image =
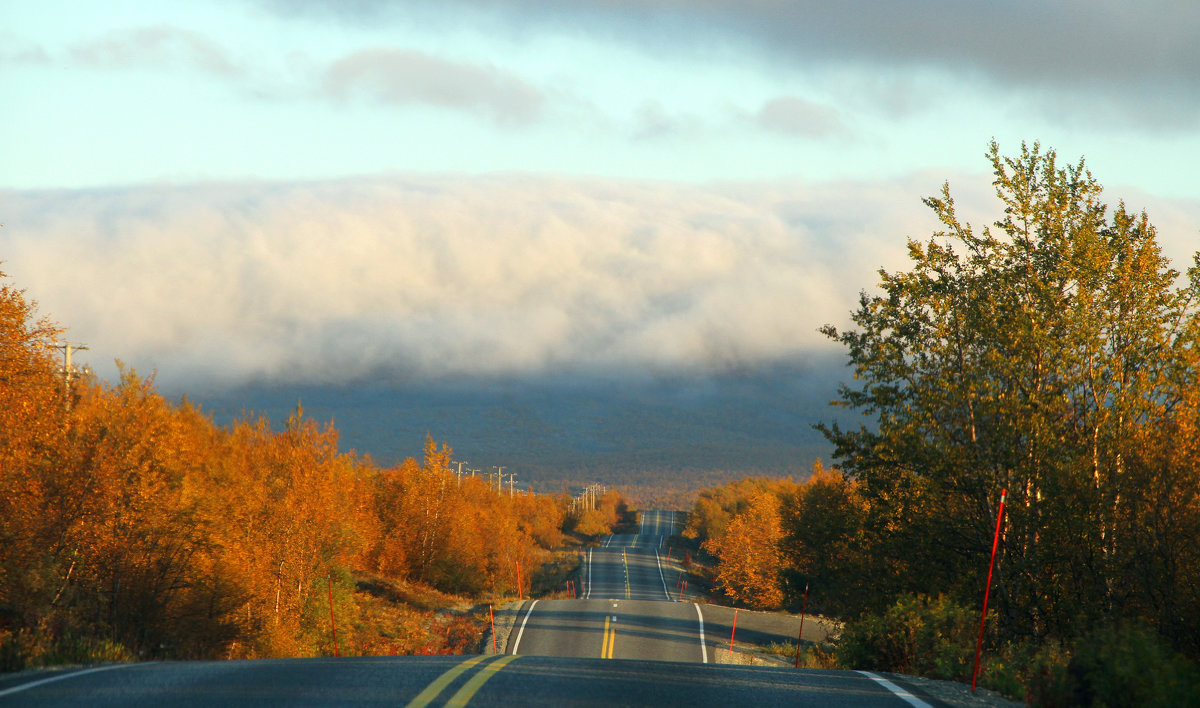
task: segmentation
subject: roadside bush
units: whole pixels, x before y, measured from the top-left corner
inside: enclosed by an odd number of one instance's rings
[[[45,665],[73,664],[88,664],[112,662],[125,662],[134,660],[134,656],[122,645],[111,640],[87,636],[65,637],[56,643],[52,652],[43,658]]]
[[[1011,699],[1024,702],[1032,706],[1071,706],[1069,691],[1066,681],[1067,665],[1070,659],[1069,647],[1056,640],[1049,640],[1039,645],[1028,641],[1009,643],[997,650],[986,647],[982,657],[978,685],[996,691]]]
[[[980,685],[1039,708],[1055,708],[1071,706],[1102,706],[1108,708],[1127,706],[1200,706],[1200,694],[1193,688],[1200,684],[1200,671],[1197,666],[1169,649],[1161,636],[1139,624],[1126,624],[1099,628],[1069,644],[1050,639],[1039,645],[1026,642],[1010,644],[995,652],[985,652],[979,680]]]
[[[54,638],[45,633],[26,631],[0,633],[0,672],[8,672],[43,666],[85,664],[132,661],[134,657],[124,646],[111,640],[88,636],[66,635]]]
[[[1200,683],[1200,673],[1195,665],[1169,649],[1159,635],[1141,625],[1130,623],[1119,626],[1099,629],[1076,641],[1065,673],[1066,691],[1056,691],[1059,695],[1066,694],[1071,705],[1104,706],[1111,708],[1126,706],[1200,706],[1200,693],[1195,689]],[[1042,696],[1032,696],[1031,704],[1050,705],[1041,701]]]
[[[0,632],[0,673],[17,671],[27,668],[30,652],[29,647],[28,632],[15,633],[7,632]]]
[[[974,632],[978,627],[974,611],[956,604],[944,596],[933,598],[922,595],[910,595],[902,597],[882,615],[867,614],[845,626],[836,649],[837,660],[845,668],[887,671],[958,681],[969,681],[974,657]]]
[[[803,668],[822,669],[840,669],[834,647],[830,644],[818,643],[811,643],[806,646],[800,648],[799,666]],[[793,649],[793,658],[795,654]]]

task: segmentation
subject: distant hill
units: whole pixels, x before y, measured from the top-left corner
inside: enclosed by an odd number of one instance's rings
[[[812,424],[847,417],[844,411],[827,406],[844,371],[839,362],[792,363],[704,376],[674,375],[662,376],[471,379],[430,383],[360,382],[342,385],[251,385],[216,393],[187,394],[223,424],[248,411],[266,416],[278,428],[301,402],[308,417],[333,422],[341,434],[342,449],[370,455],[378,464],[388,466],[408,456],[420,457],[426,433],[452,446],[456,457],[484,470],[501,465],[538,491],[556,491],[577,482],[598,481],[614,485],[650,485],[686,489],[744,475],[803,476],[817,457],[829,460],[831,449]]]

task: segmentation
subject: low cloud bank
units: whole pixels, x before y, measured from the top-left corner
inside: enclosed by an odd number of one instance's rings
[[[1,192],[0,268],[40,303],[40,312],[67,328],[67,339],[89,344],[88,360],[103,377],[113,376],[117,357],[144,372],[157,370],[163,386],[214,387],[257,381],[338,383],[373,377],[398,382],[454,377],[714,373],[790,360],[830,348],[816,330],[822,323],[844,324],[860,290],[874,288],[877,268],[903,268],[905,236],[926,238],[936,226],[919,196],[936,193],[942,178],[923,174],[892,183],[681,185],[509,175],[476,177],[385,177],[314,183],[242,183],[68,191]],[[1184,256],[1200,219],[1200,205],[1171,203],[1150,212],[1172,256]],[[951,181],[967,215],[980,209],[979,225],[993,218],[986,177]]]

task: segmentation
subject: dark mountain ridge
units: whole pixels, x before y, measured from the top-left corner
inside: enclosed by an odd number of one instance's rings
[[[428,382],[361,381],[345,384],[251,384],[217,392],[187,395],[222,424],[250,414],[264,415],[279,428],[300,402],[307,417],[333,422],[340,434],[341,449],[369,455],[377,464],[389,466],[406,457],[420,457],[427,433],[451,446],[466,468],[502,466],[536,489],[556,488],[569,481],[598,481],[614,484],[662,483],[690,487],[689,478],[712,478],[714,473],[803,476],[818,457],[828,460],[832,449],[812,425],[849,416],[829,405],[844,367],[831,361],[789,363],[710,374],[476,378]]]

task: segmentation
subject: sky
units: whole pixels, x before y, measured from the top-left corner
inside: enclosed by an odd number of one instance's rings
[[[1200,242],[1200,5],[1189,0],[987,0],[808,2],[804,0],[444,0],[436,3],[375,0],[174,0],[170,2],[7,0],[0,15],[0,268],[87,352],[92,368],[111,378],[118,358],[176,388],[213,387],[262,380],[322,381],[588,372],[725,370],[791,359],[829,347],[816,328],[842,322],[881,268],[903,268],[905,238],[927,236],[937,226],[920,201],[948,180],[966,215],[981,224],[996,219],[985,152],[993,138],[1007,155],[1036,140],[1072,162],[1083,155],[1111,201],[1148,211],[1166,251],[1181,268]]]

